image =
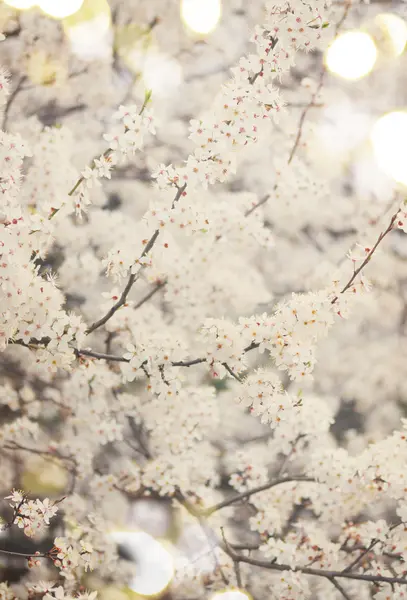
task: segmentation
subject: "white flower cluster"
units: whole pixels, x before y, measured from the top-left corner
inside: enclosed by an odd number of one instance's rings
[[[369,259],[372,246],[359,245],[348,255],[355,270],[348,284],[342,272],[318,292],[286,294],[285,288],[270,291],[263,274],[281,252],[275,226],[266,219],[260,192],[219,193],[208,188],[218,182],[227,182],[236,171],[238,161],[278,123],[285,135],[284,102],[276,85],[295,63],[297,51],[318,48],[325,26],[322,0],[267,5],[265,23],[253,30],[254,53],[242,58],[208,110],[190,122],[189,137],[195,149],[180,168],[157,162],[147,208],[130,201],[121,214],[110,210],[100,180],[111,179],[113,166],[128,166],[132,155],[144,148],[147,134],[156,132],[147,94],[144,105],[121,106],[112,118],[119,123],[104,137],[109,147],[78,175],[72,164],[77,148],[67,128],[38,130],[23,182],[22,163],[31,154],[17,134],[0,134],[2,216],[0,220],[0,349],[8,351],[10,373],[1,373],[0,406],[7,418],[0,429],[0,446],[6,457],[0,473],[5,482],[12,478],[11,451],[24,465],[28,455],[48,456],[61,469],[68,493],[62,531],[47,556],[61,572],[57,583],[23,583],[46,600],[95,600],[96,592],[75,592],[93,568],[100,579],[122,583],[131,577],[107,532],[126,525],[128,509],[141,497],[182,504],[180,521],[197,517],[214,555],[209,573],[186,568],[183,594],[190,599],[223,588],[226,581],[249,581],[258,596],[297,600],[314,597],[333,598],[337,590],[323,587],[337,580],[326,570],[343,571],[361,551],[365,576],[405,576],[407,460],[405,431],[370,438],[359,432],[349,433],[340,447],[331,428],[343,393],[360,397],[366,390],[344,381],[339,366],[336,388],[312,383],[318,348],[338,317],[346,317],[354,297],[369,289],[369,283],[355,268]],[[238,560],[233,561],[233,548],[210,529],[231,524],[227,507],[248,520],[256,551],[267,560],[265,575],[251,576],[245,544]],[[45,528],[58,509],[49,499],[30,501],[17,491],[10,498],[16,525],[30,535]],[[311,187],[313,174],[304,160],[293,178],[276,160],[276,200],[270,211],[279,216],[277,202],[291,196],[286,216],[300,212],[301,193]],[[376,585],[375,598],[402,597],[402,586]],[[398,531],[382,518],[381,506],[396,513],[403,525]],[[57,289],[55,276],[43,273],[47,259],[57,262],[62,289]],[[115,281],[115,288],[97,287],[102,266]],[[228,435],[229,420],[248,436],[238,442]],[[303,218],[301,226],[279,228],[302,236],[312,218]],[[355,597],[368,598],[365,582],[353,581]],[[403,207],[392,225],[404,228],[407,213]],[[314,186],[315,205],[325,199],[323,185]],[[309,569],[321,570],[324,584],[314,584]],[[78,218],[96,193],[98,200],[83,220]],[[238,496],[223,500],[223,489],[232,486]],[[7,92],[7,77],[0,73],[0,96]],[[328,273],[332,273],[338,251],[329,256]],[[85,318],[66,311],[77,304]],[[8,599],[10,589],[2,584],[0,595]],[[264,261],[258,256],[259,248],[267,253]],[[132,180],[136,193],[142,183]],[[284,387],[277,371],[284,371]],[[378,382],[387,375],[379,369]],[[274,296],[279,304],[269,308]]]
[[[41,532],[44,528],[50,524],[50,519],[58,512],[58,507],[47,498],[42,501],[38,499],[34,501],[27,499],[22,492],[14,490],[11,495],[5,498],[11,500],[10,505],[14,511],[13,521],[19,528],[23,529],[25,536],[32,537]]]

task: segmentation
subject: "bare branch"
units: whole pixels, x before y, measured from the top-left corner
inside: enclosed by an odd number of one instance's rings
[[[86,332],[88,335],[106,323],[117,311],[120,308],[126,303],[128,295],[132,287],[139,277],[144,268],[143,264],[136,273],[130,275],[126,286],[119,299],[102,318],[91,325]],[[159,237],[160,232],[157,228],[147,243],[141,255],[136,264],[150,252]],[[184,185],[178,188],[171,207],[174,208],[175,205],[181,197],[186,188],[186,183]]]
[[[352,276],[348,282],[340,292],[342,294],[346,292],[352,285],[354,281],[359,274],[368,263],[379,245],[382,241],[394,227],[394,224],[401,209],[398,209],[396,213],[392,216],[389,224],[385,231],[380,233],[373,247],[359,267],[355,270]],[[336,297],[330,302],[333,304],[338,300],[338,296],[334,296]]]
[[[316,105],[316,100],[324,84],[325,79],[327,71],[325,66],[323,66],[320,76],[319,82],[317,87],[311,97],[311,100],[303,111],[300,118],[298,128],[297,135],[293,146],[289,156],[288,163],[289,165],[291,163],[297,150],[301,140],[304,123],[310,109]],[[342,26],[348,15],[349,11],[351,7],[351,2],[348,0],[346,3],[344,12],[342,17],[336,26],[335,32],[335,36],[338,34]]]
[[[109,310],[103,317],[91,325],[86,332],[88,335],[103,325],[126,303],[128,295],[133,285],[138,279],[140,275],[142,266],[138,272],[130,275],[127,283],[125,288],[122,293],[119,299]],[[159,234],[159,230],[156,230],[151,237],[141,255],[139,261],[147,255],[154,245],[157,239]]]
[[[159,283],[142,299],[132,308],[136,310],[149,300],[161,289],[166,285],[167,281],[166,280],[164,281]]]
[[[4,110],[2,124],[1,128],[4,132],[7,129],[8,119],[11,107],[22,88],[22,86],[27,79],[27,76],[23,75],[18,81],[16,86],[13,91],[10,95],[8,99]]]
[[[27,558],[29,559],[34,558],[50,558],[49,554],[48,553],[42,554],[38,553],[30,554],[23,553],[11,551],[3,549],[0,549],[0,553],[1,553],[13,556],[17,556]]]
[[[329,580],[336,588],[342,595],[345,599],[346,600],[352,600],[350,596],[345,590],[342,585],[337,582],[335,578],[330,578]]]
[[[222,501],[211,507],[202,511],[205,516],[209,516],[221,509],[235,503],[250,497],[255,494],[265,491],[283,483],[294,482],[314,482],[316,481],[312,478],[300,475],[293,475],[270,481],[267,483],[247,491],[235,495]]]
[[[333,579],[340,578],[348,579],[358,581],[363,581],[373,583],[383,583],[407,585],[407,580],[399,577],[388,577],[380,575],[353,573],[341,571],[333,571],[321,569],[316,569],[308,567],[301,567],[291,568],[289,565],[279,564],[273,562],[256,559],[240,555],[232,551],[232,556],[229,549],[227,553],[233,558],[247,564],[258,567],[282,572],[283,571],[292,571],[300,573],[322,577],[332,581]]]
[[[225,362],[226,363],[222,363],[222,364],[229,374],[234,378],[240,383],[241,383],[243,382],[242,378],[238,375],[234,373],[230,366]]]
[[[236,579],[236,583],[238,587],[238,588],[242,588],[242,581],[240,569],[240,565],[239,561],[232,558],[233,562]],[[223,526],[221,529],[222,538],[226,548],[231,551],[232,555],[233,554],[233,550],[231,550],[230,546],[226,539]]]

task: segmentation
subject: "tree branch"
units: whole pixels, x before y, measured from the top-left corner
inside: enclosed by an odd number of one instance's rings
[[[345,599],[346,600],[352,600],[348,593],[345,590],[339,582],[337,582],[335,578],[328,578],[329,580],[342,595]]]
[[[156,293],[166,285],[167,281],[165,279],[164,281],[159,283],[143,298],[135,305],[134,305],[133,309],[135,310],[139,309],[142,305],[152,298]]]
[[[352,276],[348,282],[340,292],[342,294],[346,292],[352,285],[354,281],[359,274],[368,263],[379,245],[382,241],[393,228],[395,222],[400,211],[399,208],[396,213],[392,216],[389,224],[386,230],[379,235],[373,247],[359,267],[355,270]],[[338,300],[338,296],[334,296],[336,297],[330,302],[333,304]]]
[[[290,571],[322,577],[332,581],[333,579],[340,578],[348,579],[358,581],[363,581],[373,583],[383,583],[407,585],[407,580],[399,577],[388,577],[380,575],[353,573],[342,571],[327,570],[321,569],[316,569],[308,567],[298,567],[292,568],[288,565],[283,565],[271,562],[243,556],[236,553],[232,550],[227,551],[227,552],[231,558],[250,565],[271,570],[281,571]]]
[[[239,493],[216,504],[209,508],[202,511],[205,516],[209,516],[221,509],[242,500],[249,498],[253,495],[272,488],[283,483],[294,482],[315,482],[315,479],[300,475],[293,475],[270,481],[267,483],[252,489],[245,492]]]
[[[143,264],[136,273],[130,275],[126,286],[119,299],[102,318],[91,325],[86,332],[88,335],[106,323],[117,311],[120,308],[125,304],[129,293],[132,287],[139,277],[144,268]],[[148,254],[156,243],[160,233],[159,229],[155,230],[155,231],[146,245],[140,257],[137,262],[138,262]],[[175,205],[181,197],[186,188],[186,183],[184,185],[178,188],[172,206],[173,209]]]
[[[7,102],[4,110],[2,124],[1,128],[4,132],[7,127],[9,114],[11,107],[22,88],[22,86],[27,79],[27,76],[23,75],[18,81],[16,86],[13,91],[10,95]]]

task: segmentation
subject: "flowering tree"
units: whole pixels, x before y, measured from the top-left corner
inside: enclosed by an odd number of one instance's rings
[[[106,584],[121,587],[131,579],[133,566],[121,556],[111,531],[126,528],[126,507],[143,498],[158,498],[201,544],[198,557],[179,551],[175,558],[175,575],[168,592],[171,598],[207,598],[219,590],[239,588],[258,598],[404,598],[407,593],[407,480],[404,361],[406,312],[403,291],[406,269],[402,251],[407,212],[401,191],[390,187],[355,204],[355,196],[338,190],[338,164],[325,167],[317,147],[309,113],[320,105],[327,72],[318,62],[318,76],[296,84],[296,69],[326,47],[353,12],[350,4],[329,7],[321,0],[259,5],[260,23],[252,29],[250,50],[235,64],[206,109],[189,121],[187,155],[167,165],[156,155],[153,138],[165,125],[155,118],[154,93],[148,90],[116,108],[100,136],[101,117],[88,126],[91,143],[73,135],[67,126],[50,127],[34,117],[13,115],[13,104],[28,78],[25,73],[14,83],[4,69],[0,75],[4,130],[0,135],[1,192],[0,333],[2,360],[0,449],[4,515],[1,555],[5,562],[1,598],[94,599]],[[63,483],[51,497],[32,498],[24,475],[38,459],[63,473]],[[31,15],[22,15],[18,36],[32,50],[37,42],[29,35]],[[34,541],[27,552],[13,550],[17,528]],[[14,34],[5,31],[5,63],[9,63]],[[121,206],[113,206],[107,190],[116,181]],[[93,153],[94,144],[100,150],[77,170],[82,153]],[[340,420],[348,401],[353,401],[349,424]],[[142,36],[150,35],[159,20],[150,20]],[[372,293],[365,274],[367,268],[374,283]]]

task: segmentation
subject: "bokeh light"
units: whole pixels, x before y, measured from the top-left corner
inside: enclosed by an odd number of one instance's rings
[[[5,4],[14,8],[21,10],[23,10],[31,8],[37,5],[37,0],[4,0]]]
[[[80,9],[84,1],[85,0],[37,0],[39,6],[46,14],[50,16],[58,19],[62,19],[74,14]]]
[[[72,52],[83,60],[88,61],[99,59],[107,59],[111,56],[113,36],[110,25],[110,19],[107,15],[103,14],[91,20],[71,27],[65,27],[66,35],[70,42]]]
[[[361,31],[352,31],[341,34],[337,37],[328,48],[325,55],[325,63],[329,71],[334,74],[346,79],[353,80],[359,79],[367,75],[373,68],[377,58],[377,50],[374,41],[370,35]]]
[[[129,595],[125,592],[119,589],[112,586],[109,586],[98,590],[97,600],[129,600]]]
[[[339,154],[345,155],[360,144],[364,142],[369,135],[372,123],[371,117],[353,104],[349,99],[340,97],[338,93],[338,101],[327,104],[321,111],[321,115],[316,132],[318,139],[323,146],[325,152],[334,154],[337,158]]]
[[[170,529],[172,520],[171,517],[171,512],[166,503],[150,498],[141,498],[131,504],[127,522],[132,526],[145,532],[154,537],[165,537],[168,533]]]
[[[407,112],[401,111],[389,113],[381,117],[375,124],[372,130],[371,139],[377,163],[386,174],[397,182],[407,185]]]
[[[147,89],[151,89],[154,96],[169,96],[179,87],[183,80],[183,75],[180,63],[175,59],[160,53],[148,53],[146,57],[142,73],[142,78]]]
[[[111,12],[107,0],[84,0],[80,9],[75,14],[63,19],[62,22],[65,33],[70,43],[72,52],[83,60],[87,61],[108,59],[112,56],[113,34],[111,23]]]
[[[51,458],[45,457],[38,457],[31,461],[22,475],[22,483],[24,488],[35,494],[55,495],[65,490],[69,482],[68,472],[61,461],[55,457]]]
[[[226,590],[219,592],[212,596],[210,600],[250,600],[250,595],[243,591],[238,589],[229,589],[231,590]]]
[[[119,531],[111,533],[112,538],[125,552],[135,563],[135,575],[129,586],[132,591],[143,596],[155,596],[163,592],[167,587],[171,581],[174,575],[174,562],[173,558],[167,549],[158,541],[148,534],[142,531],[136,532]]]
[[[375,23],[382,35],[387,46],[389,46],[393,56],[397,57],[404,51],[407,40],[407,23],[400,17],[391,13],[383,13],[375,16]]]
[[[191,523],[183,526],[177,541],[176,547],[181,556],[188,557],[188,561],[194,564],[194,568],[201,573],[211,573],[217,568],[217,561],[216,556],[213,551],[213,548],[216,544],[216,540],[212,533],[205,530],[198,524]]]
[[[222,11],[221,0],[181,0],[181,16],[184,23],[189,29],[198,34],[207,35],[215,29],[220,20]]]

